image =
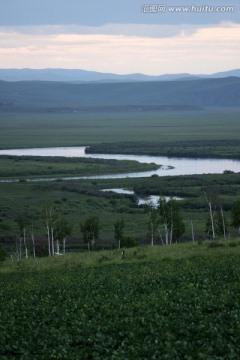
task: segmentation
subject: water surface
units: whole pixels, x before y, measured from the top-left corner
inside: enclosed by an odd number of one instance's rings
[[[12,149],[0,150],[0,155],[31,156],[56,156],[71,157],[88,158],[105,159],[128,160],[134,160],[143,163],[154,163],[161,166],[160,169],[152,171],[127,173],[103,175],[63,178],[61,179],[108,179],[145,177],[149,177],[154,175],[163,176],[185,175],[200,174],[207,174],[211,173],[213,174],[222,173],[226,170],[230,170],[234,172],[240,172],[240,160],[222,159],[178,158],[171,158],[164,156],[134,155],[112,154],[86,154],[85,151],[86,147],[59,147],[57,148],[42,148],[20,149]],[[50,179],[40,179],[43,180],[56,180],[56,178],[52,178]]]

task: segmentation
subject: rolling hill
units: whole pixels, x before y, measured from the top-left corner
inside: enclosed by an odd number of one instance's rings
[[[93,71],[88,71],[80,69],[56,69],[52,68],[46,69],[27,69],[0,69],[0,80],[9,81],[52,81],[75,82],[114,82],[157,81],[187,80],[202,78],[220,78],[232,76],[236,76],[240,77],[240,69],[235,69],[228,71],[216,73],[210,75],[202,74],[195,75],[186,73],[168,74],[153,76],[137,73],[122,75],[110,73],[104,73]]]
[[[106,83],[91,83],[77,84],[62,82],[28,81],[8,82],[0,81],[0,108],[2,111],[18,109],[22,107],[30,109],[34,107],[44,109],[69,109],[78,111],[91,108],[118,107],[133,106],[143,110],[147,107],[222,107],[232,106],[235,107],[240,106],[240,78],[236,77],[228,77],[217,79],[200,79],[189,81],[173,81]]]

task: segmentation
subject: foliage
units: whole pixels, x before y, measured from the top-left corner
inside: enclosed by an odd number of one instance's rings
[[[123,237],[121,241],[121,247],[131,248],[134,247],[138,246],[138,242],[137,239],[133,238],[128,236],[129,237]]]
[[[88,245],[88,249],[90,250],[90,245],[92,248],[93,249],[94,248],[97,238],[98,240],[100,227],[99,224],[99,220],[97,216],[92,216],[88,218],[87,218],[85,222],[84,223],[80,225],[81,230],[84,240]]]
[[[180,360],[185,359],[236,359],[240,358],[239,331],[239,278],[240,274],[239,255],[218,255],[219,248],[211,251],[211,256],[197,256],[178,259],[163,258],[159,261],[127,262],[127,258],[122,264],[111,264],[102,260],[94,267],[85,268],[76,264],[62,265],[54,270],[48,270],[28,272],[25,263],[13,273],[1,275],[0,282],[1,313],[0,322],[0,358],[4,360],[9,358],[38,359],[166,359]],[[63,260],[51,258],[47,261]]]
[[[222,216],[220,212],[218,211],[214,213],[213,221],[214,225],[215,234],[220,237],[224,236],[224,232],[226,235],[227,231],[227,228],[228,222],[225,216],[223,214],[224,218]],[[206,226],[206,230],[205,230],[207,238],[212,238],[212,228],[210,216],[207,217]],[[225,226],[225,230],[224,228]]]
[[[168,245],[172,243],[173,241],[177,241],[183,234],[185,231],[185,226],[180,212],[180,208],[177,202],[177,201],[172,198],[171,198],[167,201],[165,197],[161,196],[159,199],[159,204],[158,209],[160,218],[160,222],[163,226],[165,234],[165,244]]]
[[[237,201],[236,201],[232,209],[231,215],[232,219],[232,225],[236,227],[240,228],[240,200],[239,200]]]
[[[154,238],[157,231],[159,227],[159,217],[158,210],[150,203],[148,203],[144,205],[144,210],[146,213],[148,217],[148,229],[150,233],[151,239],[151,244],[153,247],[154,243]]]
[[[120,246],[117,247],[121,248],[121,241],[123,240],[124,230],[124,221],[121,217],[121,219],[119,219],[115,222],[114,227],[114,236],[117,241],[118,241],[118,245]]]

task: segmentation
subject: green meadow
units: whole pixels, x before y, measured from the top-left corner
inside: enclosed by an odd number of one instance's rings
[[[240,333],[239,320],[240,316],[239,303],[240,288],[239,283],[240,269],[239,254],[239,241],[226,241],[217,243],[174,245],[170,247],[144,247],[126,250],[126,258],[121,260],[119,250],[87,254],[78,254],[55,258],[29,260],[18,262],[5,261],[0,266],[0,306],[1,311],[0,324],[0,359],[124,359],[128,360],[135,359],[238,359],[240,355],[239,337]]]
[[[0,359],[44,360],[49,359],[113,359],[120,360],[151,359],[186,360],[203,359],[220,360],[240,358],[240,310],[239,306],[240,246],[238,230],[231,225],[231,210],[240,193],[239,174],[232,173],[184,176],[95,180],[27,182],[25,178],[76,176],[147,170],[155,166],[126,161],[114,161],[90,159],[78,159],[2,156],[0,160],[0,179],[21,179],[13,183],[0,183],[0,260],[3,254],[2,247],[6,252],[6,259],[0,262]],[[190,157],[195,155],[239,158],[239,109],[212,109],[203,111],[173,112],[42,114],[29,114],[0,113],[0,148],[94,145],[99,152],[108,144],[112,151],[156,153],[187,153]],[[179,206],[186,228],[184,236],[170,246],[146,246],[150,241],[148,217],[143,206],[138,206],[136,197],[151,195],[180,196]],[[50,203],[71,225],[72,233],[67,239],[65,256],[46,256],[47,237],[46,222],[43,215],[43,208]],[[224,208],[228,238],[224,240],[221,235],[211,242],[206,235],[206,221],[210,210],[203,193],[205,188],[210,189]],[[23,248],[22,260],[15,260],[16,243],[20,238],[18,220],[21,216],[27,218],[26,232],[27,244],[31,243],[29,230],[33,229],[37,248],[41,250],[35,259],[29,250],[29,257],[25,260]],[[95,251],[88,252],[79,227],[90,216],[98,216],[100,224],[100,234]],[[124,256],[117,246],[114,236],[114,223],[120,219],[124,219],[124,235],[143,245],[125,249]],[[110,188],[122,188],[134,191],[136,195],[124,195],[101,191]],[[161,245],[160,239],[158,235],[154,239],[154,245]],[[195,232],[194,243],[192,237],[192,225]]]
[[[143,208],[137,205],[135,196],[101,192],[107,188],[122,188],[135,191],[138,196],[155,195],[178,196],[184,199],[179,202],[186,227],[186,232],[182,240],[191,240],[191,222],[193,220],[197,238],[205,239],[206,221],[208,214],[208,206],[202,192],[202,187],[209,187],[222,201],[228,221],[228,232],[236,236],[237,230],[231,227],[230,215],[231,209],[239,194],[239,183],[238,174],[228,174],[210,175],[108,180],[85,180],[61,182],[26,183],[25,178],[79,176],[148,170],[153,169],[154,165],[139,164],[135,162],[91,159],[77,159],[1,156],[0,161],[0,179],[21,179],[20,183],[0,184],[0,239],[9,249],[13,246],[18,230],[16,220],[22,216],[27,216],[30,222],[34,222],[39,237],[44,235],[44,220],[42,216],[42,210],[47,203],[53,204],[72,225],[73,231],[68,244],[69,250],[78,249],[81,242],[80,224],[89,216],[93,214],[99,217],[101,225],[100,234],[100,241],[114,242],[114,223],[121,217],[125,222],[125,235],[138,239],[140,243],[149,241],[147,218]],[[239,143],[238,135],[240,130],[239,109],[223,108],[198,111],[121,112],[58,113],[1,113],[0,128],[0,148],[93,145],[93,151],[100,151],[155,154],[181,154],[222,157],[239,158]]]
[[[239,140],[240,123],[239,122],[239,108],[220,108],[218,109],[208,109],[200,111],[184,111],[136,112],[117,112],[113,113],[109,112],[75,113],[58,114],[52,113],[29,113],[25,114],[17,113],[6,113],[2,112],[0,115],[0,148],[34,147],[59,146],[72,146],[89,145],[103,143],[133,142],[137,143],[146,142],[190,141],[215,140]]]

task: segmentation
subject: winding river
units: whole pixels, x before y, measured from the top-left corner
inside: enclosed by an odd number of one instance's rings
[[[143,163],[154,163],[162,166],[157,170],[153,171],[115,174],[80,177],[67,177],[61,178],[66,180],[79,179],[111,179],[124,178],[149,177],[154,175],[163,176],[183,175],[216,173],[223,173],[226,169],[235,172],[240,172],[240,160],[220,159],[202,159],[198,158],[194,159],[186,158],[170,158],[163,156],[130,155],[94,154],[86,154],[85,151],[86,147],[59,147],[57,148],[41,148],[19,149],[10,149],[0,150],[0,155],[31,156],[52,156],[96,158],[101,159],[132,160],[133,160]],[[46,179],[33,179],[30,181],[47,181],[56,180],[56,178],[50,178]]]

